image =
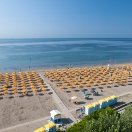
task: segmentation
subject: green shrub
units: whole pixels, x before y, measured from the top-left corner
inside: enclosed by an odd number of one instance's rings
[[[123,114],[121,114],[121,115],[111,108],[109,107],[105,109],[101,109],[99,110],[94,112],[88,116],[84,117],[81,121],[75,124],[69,128],[68,128],[66,132],[130,132],[130,131],[132,132],[132,107],[127,108]]]

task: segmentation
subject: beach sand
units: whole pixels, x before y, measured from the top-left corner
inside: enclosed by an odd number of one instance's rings
[[[48,95],[38,96],[26,97],[20,98],[6,99],[0,100],[0,129],[8,127],[22,123],[38,119],[43,117],[47,117],[50,116],[50,111],[57,108],[56,103],[55,105],[54,101],[51,96],[47,94]]]
[[[48,82],[56,92],[57,94],[68,108],[70,110],[74,110],[72,109],[78,108],[87,104],[91,103],[100,99],[106,97],[113,95],[117,95],[116,96],[126,93],[132,92],[132,86],[130,85],[116,87],[112,86],[111,88],[107,88],[107,84],[106,86],[102,86],[103,88],[103,92],[101,92],[101,90],[97,87],[95,87],[99,94],[99,96],[97,96],[89,95],[89,99],[87,100],[88,99],[84,99],[83,95],[82,97],[81,89],[77,88],[76,87],[76,90],[80,90],[77,92],[74,91],[75,89],[74,90],[69,90],[72,91],[68,93],[65,91],[69,91],[68,90],[59,89],[56,85],[56,84],[48,80]],[[74,103],[69,101],[69,99],[73,96],[77,96],[78,98],[77,100],[81,102],[81,104],[79,105],[74,104]],[[90,91],[89,89],[88,91]]]
[[[0,100],[0,129],[4,132],[31,132],[41,126],[47,123],[48,119],[50,115],[50,111],[54,109],[57,109],[61,111],[52,96],[47,93],[46,93],[42,96],[36,95],[29,97],[26,96],[21,98],[17,97],[11,99],[7,98]],[[72,92],[65,92],[68,90],[59,89],[56,85],[56,83],[50,81],[48,78],[44,77],[46,81],[50,85],[61,100],[68,109],[77,120],[76,109],[80,108],[85,105],[98,100],[99,99],[113,95],[119,96],[117,95],[127,94],[132,92],[132,85],[121,86],[117,87],[112,86],[111,88],[107,88],[107,86],[103,86],[103,93],[96,85],[96,91],[98,91],[99,95],[100,96],[96,96],[90,95],[88,100],[83,97],[81,92],[81,88],[76,88],[73,90],[69,90]],[[77,105],[72,102],[68,100],[73,96],[77,96],[79,102],[80,100],[81,104]],[[132,94],[131,94],[127,96],[122,96],[124,97],[120,100],[123,101],[127,102],[132,101]],[[36,71],[41,71],[45,72],[41,69]],[[65,117],[65,115],[63,112],[63,117]],[[77,93],[75,89],[79,91]],[[17,126],[18,124],[18,127],[14,127],[12,126]]]

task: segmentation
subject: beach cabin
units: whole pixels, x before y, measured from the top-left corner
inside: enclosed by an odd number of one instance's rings
[[[49,124],[44,125],[44,126],[39,128],[34,131],[35,132],[56,132],[56,125],[52,122],[47,123]]]
[[[105,106],[106,104],[105,108],[106,107],[110,106],[110,98],[108,97],[103,99],[107,102],[106,103]]]
[[[103,99],[100,99],[99,101],[91,103],[91,104],[85,106],[84,109],[86,115],[88,115],[97,110],[107,107],[116,103],[117,103],[117,97],[113,95],[113,96],[108,97]]]
[[[95,111],[95,106],[91,104],[87,105],[85,107],[85,114],[88,115]]]
[[[106,98],[107,101],[108,99],[108,106],[111,106],[113,103],[113,99],[110,97],[112,96]]]
[[[44,126],[46,131],[47,132],[56,132],[56,127],[55,123],[51,122],[50,122]]]
[[[86,115],[88,115],[95,111],[100,109],[100,103],[97,101],[98,102],[94,102],[90,104],[85,106],[84,109]]]
[[[43,127],[41,127],[35,130],[33,131],[36,132],[46,132],[45,128]]]
[[[114,94],[113,96],[108,97],[110,98],[110,105],[113,105],[117,103],[117,98]]]
[[[92,104],[94,107],[94,111],[98,110],[99,108],[100,110],[100,106],[99,102],[93,102]]]
[[[97,102],[99,102],[99,105],[100,109],[103,108],[107,107],[107,103],[105,99],[101,99]]]
[[[57,110],[52,110],[51,112],[50,110],[51,117],[51,121],[55,122],[53,123],[57,123],[61,122],[61,113]]]

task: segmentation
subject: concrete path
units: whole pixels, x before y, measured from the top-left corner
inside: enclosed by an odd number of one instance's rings
[[[132,91],[130,91],[119,95],[118,98],[123,97],[121,96],[125,96],[131,94],[132,94]]]
[[[54,102],[55,100],[57,104],[62,113],[66,116],[64,117],[71,119],[74,123],[76,120],[74,117],[65,105],[60,98],[56,93],[52,87],[47,83],[45,78],[43,74],[43,72],[39,72],[40,77],[41,77],[52,93],[53,93],[52,96],[54,100]]]
[[[0,132],[3,132],[10,131],[10,130],[22,127],[29,127],[27,126],[41,121],[43,121],[48,120],[49,116],[46,117],[42,118],[41,118],[31,121],[23,123],[13,126],[7,128],[1,129],[0,128]]]

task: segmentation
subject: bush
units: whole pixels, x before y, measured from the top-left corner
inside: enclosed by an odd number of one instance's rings
[[[101,110],[96,111],[88,116],[84,117],[81,121],[75,124],[69,128],[68,128],[66,132],[128,132],[132,131],[132,107],[127,108],[123,114],[121,114],[121,115],[111,108],[107,107],[109,108],[103,109],[99,109]]]

